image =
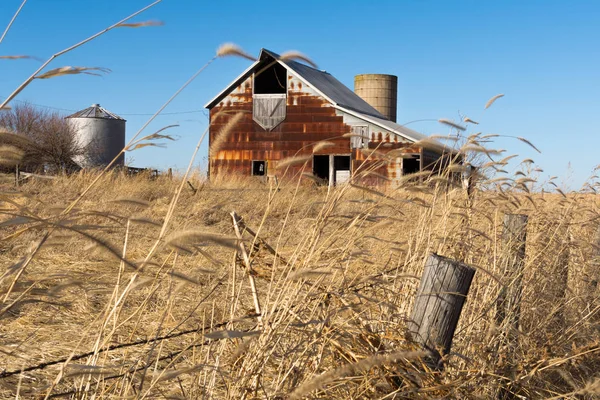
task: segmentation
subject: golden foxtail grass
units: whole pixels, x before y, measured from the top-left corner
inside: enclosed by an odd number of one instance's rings
[[[308,64],[314,68],[316,69],[318,68],[317,64],[304,54],[298,51],[293,50],[291,51],[287,51],[281,54],[280,57],[281,60],[297,60],[302,61]]]
[[[256,61],[255,57],[248,54],[242,48],[235,44],[231,43],[226,43],[222,45],[217,49],[217,57],[235,56],[245,58],[251,61]]]
[[[599,213],[593,197],[587,194],[551,194],[479,191],[468,208],[463,190],[449,186],[449,178],[420,175],[404,181],[403,190],[343,186],[330,190],[283,180],[276,192],[254,181],[241,181],[227,186],[206,182],[200,196],[184,190],[186,177],[153,179],[105,173],[50,237],[48,244],[36,245],[44,234],[43,226],[32,222],[57,218],[55,198],[66,204],[97,178],[96,173],[84,173],[51,181],[32,180],[2,206],[6,213],[23,215],[23,219],[3,226],[6,236],[21,230],[18,236],[3,241],[2,261],[21,259],[0,280],[4,300],[3,334],[18,346],[6,348],[2,356],[6,377],[0,373],[2,395],[32,396],[38,389],[51,394],[70,393],[82,397],[132,396],[136,392],[148,397],[160,392],[180,396],[224,398],[293,396],[330,398],[403,396],[471,398],[491,396],[500,385],[525,397],[540,398],[572,393],[591,398],[595,366],[600,363],[593,333],[598,314],[597,294],[589,289],[594,275],[595,235]],[[479,268],[443,372],[428,373],[409,360],[398,364],[395,357],[415,350],[403,335],[418,280],[424,258],[431,251],[465,261]],[[504,284],[499,258],[502,214],[516,212],[530,215],[521,321],[523,334],[512,359],[502,358],[503,326],[494,326],[494,303]],[[240,229],[247,247],[251,271],[239,257],[229,211],[233,210],[276,252],[277,256]],[[257,330],[252,296],[260,298],[262,328]],[[63,358],[67,373],[58,375],[59,364],[34,369],[46,361]],[[95,250],[86,249],[87,238],[74,229],[94,234],[99,240]],[[529,366],[501,378],[496,372],[517,363]],[[121,261],[99,249],[121,244]],[[80,368],[66,359],[91,350]],[[256,288],[251,292],[246,274],[253,274]],[[564,242],[564,226],[576,240]],[[135,343],[112,351],[111,343]],[[30,250],[17,244],[29,242],[35,244]],[[140,337],[158,338],[151,342],[139,342]],[[161,226],[137,222],[161,221]],[[127,262],[144,268],[127,269]],[[33,367],[24,376],[18,371]]]
[[[504,97],[504,94],[499,94],[494,96],[488,100],[485,105],[485,109],[489,108],[496,100],[502,97]]]

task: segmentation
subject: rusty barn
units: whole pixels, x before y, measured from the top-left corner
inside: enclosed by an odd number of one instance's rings
[[[302,169],[332,185],[347,181],[358,172],[370,170],[371,174],[362,176],[361,180],[373,184],[392,183],[400,177],[423,170],[434,170],[444,157],[444,147],[424,148],[418,144],[426,136],[396,123],[397,77],[389,75],[358,75],[355,79],[355,93],[330,74],[294,60],[283,58],[271,51],[262,48],[259,59],[206,105],[210,112],[209,143],[213,143],[234,113],[245,112],[216,153],[209,155],[209,176],[235,174],[245,176],[262,176],[279,175],[284,171],[276,169],[278,162],[293,156],[310,156],[309,162],[288,167],[287,174],[296,174]],[[316,144],[324,141],[330,142],[315,148]],[[382,162],[382,154],[390,154]]]

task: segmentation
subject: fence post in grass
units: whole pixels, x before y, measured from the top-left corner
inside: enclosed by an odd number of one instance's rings
[[[572,240],[571,235],[572,235],[570,227],[568,223],[560,228],[558,242],[557,244],[559,248],[554,272],[552,270],[552,282],[551,287],[553,287],[554,303],[559,307],[555,311],[555,315],[554,326],[559,329],[564,328],[565,319],[568,315],[565,309],[567,302],[567,296],[569,280],[569,265],[571,256],[570,251]]]
[[[518,330],[520,314],[520,304],[522,292],[522,279],[524,268],[526,245],[526,228],[528,220],[527,215],[517,214],[507,214],[504,216],[502,236],[501,266],[505,284],[500,293],[497,304],[496,322],[498,326],[505,324],[508,332]]]
[[[594,252],[594,261],[593,268],[591,272],[591,275],[589,279],[590,285],[590,290],[595,293],[598,289],[600,274],[600,225],[599,225],[596,232],[594,240],[595,247]]]
[[[411,318],[408,324],[408,331],[412,339],[429,353],[428,365],[433,369],[439,370],[443,368],[442,361],[442,356],[448,354],[450,350],[455,330],[474,275],[475,269],[457,261],[431,253],[427,260],[417,293]]]
[[[583,272],[584,276],[580,288],[581,297],[585,302],[585,306],[586,310],[591,311],[598,300],[600,294],[598,290],[600,281],[600,224],[596,230],[593,240],[592,247],[591,261],[585,268]]]
[[[497,351],[503,355],[505,360],[512,360],[518,341],[519,322],[521,311],[521,301],[523,273],[525,266],[525,243],[527,239],[527,215],[519,214],[505,214],[502,229],[502,247],[500,255],[500,266],[505,286],[500,291],[496,305],[496,324],[501,330],[503,337],[497,344],[506,346]],[[499,400],[506,400],[515,398],[512,387],[500,385],[497,389],[494,397]],[[509,361],[501,366],[501,375],[511,376],[511,365],[515,361]]]
[[[504,337],[497,343],[504,346],[497,350],[508,362],[502,365],[501,374],[511,377],[511,366],[515,349],[518,343],[517,333],[519,328],[520,312],[520,305],[522,294],[522,280],[524,269],[526,249],[526,231],[528,216],[521,214],[505,214],[503,223],[500,265],[503,276],[504,284],[500,292],[496,305],[496,322]],[[499,400],[504,400],[516,398],[509,384],[507,387],[499,386],[494,397]]]
[[[596,230],[596,234],[594,237],[594,270],[595,274],[590,277],[590,285],[593,290],[596,290],[598,287],[598,271],[600,271],[600,226],[599,224]]]
[[[595,233],[593,246],[592,270],[590,275],[589,280],[590,289],[594,291],[598,288],[598,271],[600,271],[600,225],[598,225]]]

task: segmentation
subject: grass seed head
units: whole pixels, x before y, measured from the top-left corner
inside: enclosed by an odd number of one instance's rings
[[[238,123],[241,121],[245,113],[240,112],[229,117],[228,121],[223,127],[223,128],[217,132],[209,150],[209,154],[211,158],[215,157],[226,142]]]
[[[281,60],[299,60],[304,62],[308,64],[312,67],[316,69],[318,69],[318,67],[309,57],[298,51],[288,51],[281,54],[280,57]]]
[[[7,145],[0,145],[0,165],[13,166],[19,164],[22,160],[25,154],[23,150],[15,146]]]
[[[163,26],[164,22],[156,20],[148,20],[148,21],[133,23],[122,23],[117,25],[116,27],[121,28],[139,28],[146,27]]]
[[[443,124],[444,124],[461,131],[465,131],[466,129],[465,127],[453,121],[446,119],[440,119],[437,121]]]
[[[57,68],[35,76],[36,79],[48,79],[66,75],[86,74],[96,76],[102,76],[102,74],[106,74],[111,72],[111,70],[107,68],[99,67],[78,67],[67,66],[63,67]]]
[[[494,96],[485,104],[485,109],[489,108],[496,100],[502,97],[504,97],[504,94],[498,94]]]
[[[288,167],[297,165],[301,164],[305,164],[312,160],[312,155],[297,155],[299,156],[294,156],[286,158],[282,160],[277,163],[276,168],[280,170]]]
[[[251,61],[256,61],[256,58],[247,53],[239,46],[235,44],[231,43],[225,43],[218,48],[216,55],[217,57],[236,56],[240,57],[245,58]]]

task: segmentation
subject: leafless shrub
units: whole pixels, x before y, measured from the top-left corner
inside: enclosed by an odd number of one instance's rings
[[[35,170],[49,169],[58,172],[69,170],[77,167],[72,159],[83,154],[85,150],[77,141],[75,131],[60,114],[37,108],[29,104],[19,104],[11,110],[0,113],[0,128],[16,136],[3,135],[2,140],[19,148],[24,152],[22,163],[24,168]]]

